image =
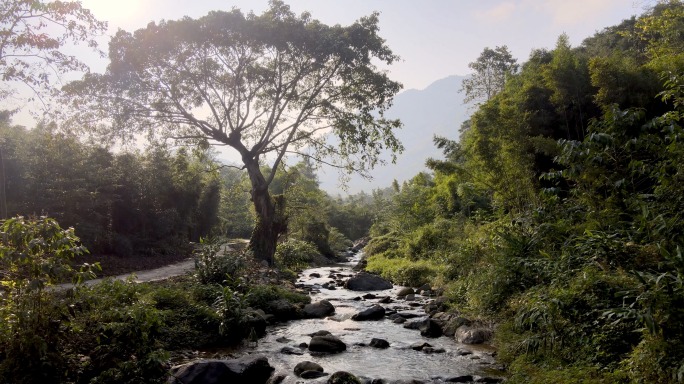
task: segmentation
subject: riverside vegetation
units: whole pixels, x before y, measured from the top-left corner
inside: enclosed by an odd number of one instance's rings
[[[12,125],[7,113],[0,122],[3,167],[0,214],[6,214],[0,233],[0,381],[16,383],[149,383],[166,381],[169,361],[179,350],[231,345],[264,329],[258,311],[280,298],[295,306],[309,299],[286,288],[299,268],[348,247],[350,241],[369,233],[367,269],[405,286],[428,284],[443,291],[451,310],[493,328],[498,361],[505,366],[511,383],[684,383],[684,220],[683,135],[681,124],[684,101],[684,3],[662,0],[644,14],[603,30],[574,48],[563,35],[553,50],[537,49],[519,66],[503,46],[486,50],[472,66],[476,72],[464,88],[467,99],[479,102],[471,118],[461,128],[459,141],[437,137],[434,143],[445,152],[445,160],[427,160],[430,171],[387,189],[343,199],[332,198],[318,188],[311,162],[274,166],[268,193],[282,203],[279,219],[287,218],[287,230],[274,256],[275,269],[264,268],[247,253],[225,251],[212,237],[248,236],[255,218],[247,192],[252,186],[245,172],[220,167],[203,142],[189,150],[158,146],[143,152],[111,152],[53,124],[42,124],[31,130]],[[53,285],[72,279],[81,281],[103,271],[91,260],[128,259],[186,254],[195,249],[198,267],[195,276],[142,284],[114,281],[66,290],[55,289]],[[70,229],[62,229],[55,220],[37,216],[45,212]]]
[[[682,125],[684,93],[684,4],[678,1],[660,2],[647,13],[603,30],[573,49],[562,35],[553,50],[536,49],[518,69],[502,49],[485,51],[475,64],[492,63],[473,78],[498,70],[506,80],[493,93],[466,87],[481,103],[461,129],[460,141],[435,138],[446,159],[427,161],[433,174],[419,174],[401,186],[397,184],[386,199],[387,213],[372,226],[367,269],[407,285],[431,281],[444,287],[454,310],[496,325],[495,338],[499,360],[508,367],[511,383],[618,383],[671,383],[684,381],[684,258],[682,254],[684,194]]]

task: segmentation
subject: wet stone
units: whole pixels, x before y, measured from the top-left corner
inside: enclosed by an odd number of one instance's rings
[[[319,336],[331,335],[331,332],[330,332],[326,330],[320,330],[313,333],[308,335],[308,336],[312,337]]]
[[[352,316],[352,320],[356,321],[379,320],[385,317],[385,310],[383,306],[375,305],[367,309]]]
[[[304,353],[299,350],[295,349],[294,348],[289,346],[284,346],[286,347],[281,348],[280,352],[283,354],[290,355],[303,355]]]
[[[328,373],[316,371],[305,371],[301,373],[300,377],[304,379],[313,379],[322,377],[330,375]]]
[[[403,287],[405,288],[400,289],[398,293],[397,294],[398,297],[404,297],[410,294],[414,294],[415,292],[412,288],[408,287]]]
[[[316,336],[312,337],[308,347],[309,351],[315,352],[328,353],[339,353],[346,350],[346,344],[341,340],[337,337],[332,335],[326,335],[324,336]]]
[[[314,362],[308,361],[302,361],[295,366],[293,371],[296,375],[301,377],[302,372],[311,371],[323,372],[324,370],[322,366]]]
[[[445,353],[446,351],[445,349],[440,347],[441,348],[430,347],[426,347],[422,349],[422,353],[423,352],[427,354],[432,354]]]
[[[473,382],[474,378],[472,375],[460,375],[462,376],[457,376],[446,378],[444,381],[448,383],[468,383]]]
[[[416,342],[410,346],[410,348],[417,351],[421,351],[425,348],[428,347],[432,347],[432,345],[428,343],[424,342]]]
[[[376,338],[374,338],[370,341],[369,346],[375,348],[384,349],[389,348],[390,344],[387,340]]]

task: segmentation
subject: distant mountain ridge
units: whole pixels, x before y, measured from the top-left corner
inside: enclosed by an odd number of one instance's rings
[[[398,156],[396,164],[377,167],[372,172],[374,179],[369,181],[354,175],[347,184],[349,193],[370,192],[374,189],[387,187],[396,179],[400,183],[413,177],[419,172],[426,170],[425,161],[430,157],[441,158],[443,153],[434,146],[433,139],[435,135],[442,136],[456,140],[462,122],[469,118],[469,106],[463,104],[463,94],[459,92],[464,76],[452,76],[436,81],[423,90],[410,89],[400,93],[395,97],[393,106],[387,111],[386,116],[390,118],[400,118],[404,127],[396,132],[397,136],[406,149]],[[334,195],[340,192],[337,170],[323,169],[318,175],[323,189]]]

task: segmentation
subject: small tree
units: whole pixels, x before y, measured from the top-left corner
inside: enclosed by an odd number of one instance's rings
[[[476,61],[469,63],[469,67],[475,71],[469,78],[463,80],[461,91],[465,93],[464,103],[475,102],[479,104],[490,99],[503,89],[507,76],[517,71],[518,68],[517,61],[508,50],[507,46],[495,47],[495,49],[485,48]]]
[[[0,221],[0,349],[9,356],[27,356],[21,368],[32,373],[37,377],[42,375],[49,377],[52,367],[41,365],[48,353],[54,353],[56,331],[50,322],[55,320],[50,315],[52,300],[52,291],[46,288],[71,277],[76,284],[94,276],[93,269],[100,266],[85,264],[79,270],[75,270],[71,264],[73,258],[88,251],[79,244],[72,228],[62,229],[54,219],[45,218],[35,219],[27,219],[22,216]],[[7,370],[6,364],[15,364],[17,360],[8,358],[0,366],[0,371]]]
[[[201,18],[153,23],[134,33],[119,31],[110,44],[110,62],[106,73],[89,75],[68,86],[77,115],[90,131],[102,137],[131,138],[136,133],[144,132],[154,137],[170,138],[203,145],[211,143],[232,147],[239,155],[251,181],[251,196],[258,219],[249,244],[257,257],[272,262],[278,236],[286,227],[286,218],[269,194],[268,187],[284,157],[289,154],[297,154],[347,170],[365,173],[380,161],[379,156],[386,148],[393,153],[402,149],[392,131],[400,126],[400,121],[384,119],[383,115],[401,86],[375,67],[375,61],[391,65],[397,58],[378,35],[378,14],[372,14],[347,27],[325,25],[305,13],[298,17],[283,2],[274,0],[263,15],[215,11]],[[266,172],[261,169],[262,162],[270,162]],[[107,120],[111,125],[87,124]],[[328,140],[330,135],[337,137],[335,143]]]

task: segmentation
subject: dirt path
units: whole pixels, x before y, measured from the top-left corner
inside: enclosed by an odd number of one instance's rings
[[[177,276],[183,275],[190,272],[194,269],[194,259],[187,259],[183,261],[158,268],[149,270],[138,271],[120,275],[89,280],[83,283],[84,285],[89,286],[97,284],[101,282],[105,279],[126,280],[132,276],[134,276],[133,281],[137,283],[162,280]],[[56,285],[58,291],[59,290],[73,288],[75,284],[68,283]]]
[[[125,280],[134,275],[133,281],[138,283],[145,282],[149,282],[162,280],[186,274],[194,270],[195,264],[194,258],[190,258],[179,262],[154,269],[138,271],[111,277],[107,277],[116,280]],[[225,252],[235,248],[239,248],[245,245],[243,244],[249,240],[242,240],[244,241],[226,244]],[[90,286],[98,283],[104,280],[104,278],[97,278],[99,279],[88,280],[83,284]],[[73,287],[73,284],[62,284],[57,287],[63,289],[67,289]]]
[[[132,275],[135,275],[134,282],[146,282],[162,280],[173,277],[186,274],[194,269],[195,263],[194,259],[188,259],[183,261],[158,268],[150,270],[140,271],[116,276],[112,279],[124,280],[128,278]],[[93,280],[94,284],[96,280],[100,280],[102,279]]]

